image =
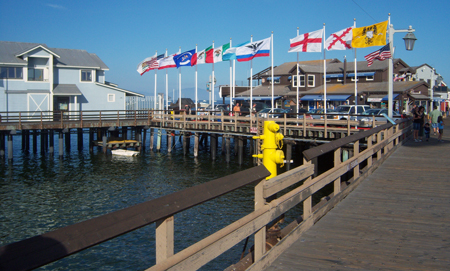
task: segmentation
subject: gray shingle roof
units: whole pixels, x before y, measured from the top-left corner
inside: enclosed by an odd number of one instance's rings
[[[47,49],[60,57],[55,59],[55,65],[63,67],[82,67],[99,69],[103,70],[107,70],[109,69],[106,65],[96,54],[90,53],[84,50],[72,49],[50,48],[45,44],[35,43],[12,42],[4,41],[0,41],[0,63],[5,64],[27,64],[22,58],[16,56],[20,54],[30,50],[36,47],[41,46]]]

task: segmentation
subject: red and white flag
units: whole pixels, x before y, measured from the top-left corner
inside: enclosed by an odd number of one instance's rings
[[[344,29],[332,34],[326,39],[325,44],[325,49],[328,50],[342,50],[351,49],[352,35],[352,27],[347,27],[349,28]]]
[[[173,58],[173,57],[177,55],[178,54],[174,54],[163,58],[159,61],[159,67],[158,69],[175,68],[177,67],[175,62]]]
[[[287,52],[321,52],[322,44],[323,29],[300,35],[292,39],[290,39],[290,48]]]

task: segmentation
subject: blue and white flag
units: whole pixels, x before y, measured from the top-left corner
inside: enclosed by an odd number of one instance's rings
[[[237,47],[232,47],[228,49],[223,53],[222,60],[224,61],[233,60],[237,59],[236,55],[236,51],[238,47],[240,47],[249,43],[249,41],[242,43],[236,46]]]
[[[178,68],[181,66],[191,66],[191,59],[192,57],[195,53],[195,49],[189,51],[187,51],[178,55],[174,56],[174,60],[176,64],[177,68]]]
[[[236,53],[237,61],[241,62],[248,61],[249,61],[256,57],[261,57],[270,56],[271,42],[271,38],[266,39],[250,43],[246,45],[239,47],[237,47]]]

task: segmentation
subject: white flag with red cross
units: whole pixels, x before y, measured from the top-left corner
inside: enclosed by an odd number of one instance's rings
[[[339,31],[332,34],[326,39],[325,44],[325,49],[328,50],[342,50],[351,49],[352,35],[352,26],[347,28]]]
[[[290,48],[287,52],[321,52],[322,44],[323,29],[322,29],[308,33],[303,34],[296,37],[292,39],[290,39]]]

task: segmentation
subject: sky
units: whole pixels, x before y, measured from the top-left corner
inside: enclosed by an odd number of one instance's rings
[[[322,29],[325,23],[325,36],[351,26],[356,19],[356,28],[388,20],[389,12],[393,29],[407,29],[410,25],[415,29],[416,43],[413,51],[406,51],[403,39],[406,33],[394,33],[395,58],[402,58],[409,66],[430,65],[443,77],[445,82],[450,82],[450,67],[448,11],[450,7],[450,0],[409,1],[323,0],[309,1],[261,0],[257,1],[249,0],[208,1],[198,0],[123,1],[109,0],[84,1],[57,0],[0,0],[0,41],[43,43],[52,48],[80,49],[97,54],[110,69],[106,73],[106,81],[118,84],[121,88],[153,97],[155,90],[155,74],[153,70],[141,76],[136,70],[139,63],[147,57],[167,52],[173,55],[181,48],[182,52],[194,49],[203,50],[214,43],[216,47],[228,43],[232,38],[232,44],[236,45],[251,40],[256,41],[270,37],[273,31],[273,65],[277,66],[287,62],[297,61],[297,53],[288,53],[290,39],[297,35],[297,27],[300,34]],[[236,85],[248,84],[251,67],[254,74],[271,66],[271,57],[259,57],[250,62],[236,62]],[[195,67],[181,67],[181,81],[182,97],[195,98]],[[208,99],[209,94],[206,90],[206,85],[212,72],[212,64],[200,64],[198,68],[198,99]],[[230,84],[230,62],[214,63],[216,86]],[[179,75],[177,68],[167,69],[169,96],[178,98]],[[326,51],[326,58],[354,61],[355,55],[354,50]],[[157,75],[157,93],[166,93],[166,70],[158,70]],[[380,48],[379,46],[357,49],[357,61],[364,61],[364,56]],[[324,57],[323,53],[299,53],[299,61],[320,59]],[[214,98],[219,99],[218,87]]]

